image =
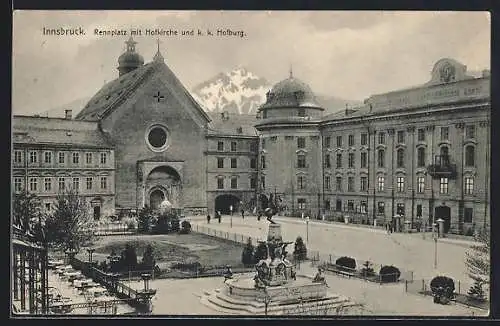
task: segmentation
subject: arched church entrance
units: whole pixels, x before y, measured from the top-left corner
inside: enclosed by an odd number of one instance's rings
[[[435,207],[435,220],[442,219],[444,220],[443,228],[444,233],[448,233],[451,223],[451,208],[445,205],[440,205],[442,206]]]
[[[230,195],[226,194],[227,195],[220,195],[215,198],[215,211],[220,211],[222,215],[223,214],[230,214],[230,208],[232,205],[233,211],[232,209],[233,214],[239,211],[240,207],[239,208],[240,202],[240,198],[234,195]]]
[[[181,192],[181,178],[176,170],[168,166],[160,166],[155,168],[150,172],[145,181],[146,193],[149,197],[146,202],[149,202],[150,207],[154,209],[158,209],[161,203],[166,199],[171,203],[173,208],[180,208]]]

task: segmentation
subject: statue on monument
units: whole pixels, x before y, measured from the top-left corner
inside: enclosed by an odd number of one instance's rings
[[[276,224],[277,223],[273,221],[272,218],[274,214],[274,212],[272,208],[269,207],[264,210],[264,214],[266,215],[268,221],[272,224]]]

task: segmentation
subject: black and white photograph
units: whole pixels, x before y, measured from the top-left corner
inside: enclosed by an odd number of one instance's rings
[[[491,13],[481,11],[238,11],[14,10],[12,32],[10,307],[10,318],[181,316],[216,318],[315,318],[486,317],[490,315],[491,47]]]

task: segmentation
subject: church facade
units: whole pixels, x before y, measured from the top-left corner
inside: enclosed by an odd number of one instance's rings
[[[486,71],[480,76],[469,76],[465,66],[451,59],[443,59],[436,63],[427,84],[408,89],[369,97],[363,106],[328,115],[317,103],[310,87],[292,75],[275,85],[268,93],[266,102],[259,108],[257,116],[206,113],[172,72],[158,49],[152,61],[147,64],[135,48],[136,43],[131,39],[126,42],[128,50],[119,57],[118,78],[106,84],[74,118],[60,119],[14,116],[13,131],[13,178],[14,192],[26,188],[45,197],[49,206],[60,187],[30,187],[30,180],[42,183],[47,174],[55,180],[61,173],[66,174],[71,186],[87,194],[95,217],[114,214],[121,210],[137,210],[147,205],[155,208],[167,199],[173,207],[183,209],[185,215],[260,209],[267,207],[270,200],[278,200],[282,214],[297,216],[307,214],[313,217],[362,219],[365,223],[384,223],[398,219],[400,223],[443,218],[449,231],[464,233],[489,221],[490,76]],[[62,166],[42,163],[46,151],[50,148],[55,158],[64,146],[69,154],[77,148],[97,159],[96,163],[72,163],[61,170]],[[39,151],[36,169],[29,169],[19,161],[18,151],[23,151],[25,160],[36,147]],[[45,141],[55,129],[65,136]],[[95,182],[100,184],[105,176],[106,190],[93,187]],[[90,173],[96,181],[87,188]],[[108,159],[98,161],[105,152]]]

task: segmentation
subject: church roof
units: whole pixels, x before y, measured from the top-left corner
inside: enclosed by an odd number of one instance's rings
[[[99,120],[110,110],[120,105],[130,94],[132,92],[139,87],[142,83],[152,72],[153,63],[149,63],[125,74],[114,80],[104,85],[89,101],[84,108],[80,111],[75,119],[82,120],[95,121]]]
[[[228,112],[214,113],[210,112],[209,115],[212,120],[209,125],[209,135],[219,135],[242,136],[257,136],[257,132],[254,126],[258,121],[255,115],[235,114],[229,114]]]
[[[82,121],[59,118],[36,117],[30,116],[14,116],[12,125],[13,135],[13,143],[22,144],[52,145],[63,146],[97,148],[113,148],[113,145],[108,135],[104,132],[100,130],[97,122]]]

